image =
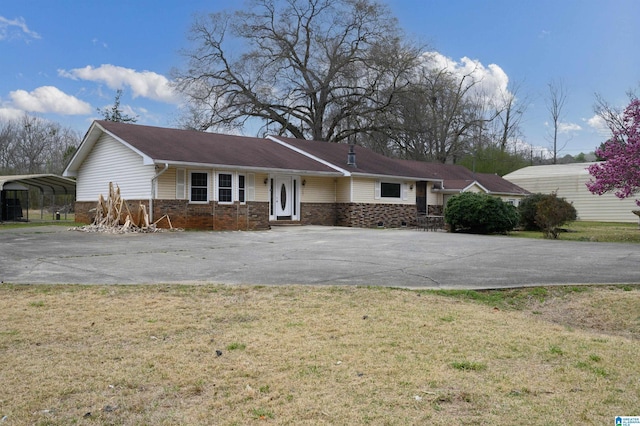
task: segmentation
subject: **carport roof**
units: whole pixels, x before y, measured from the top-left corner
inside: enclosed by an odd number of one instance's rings
[[[29,175],[14,175],[0,176],[0,190],[4,189],[5,185],[13,182],[32,187],[38,188],[44,195],[60,195],[75,194],[76,186],[75,180],[70,179],[52,174],[33,174]]]

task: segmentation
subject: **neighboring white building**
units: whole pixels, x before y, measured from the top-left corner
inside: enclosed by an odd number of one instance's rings
[[[509,181],[533,193],[543,193],[547,194],[555,191],[559,197],[565,198],[568,202],[572,202],[578,213],[578,220],[610,222],[637,222],[639,217],[631,212],[640,209],[635,202],[635,198],[619,199],[612,193],[608,193],[601,196],[593,194],[589,191],[586,185],[592,178],[587,169],[592,163],[574,163],[570,164],[562,164],[525,167],[504,176]]]

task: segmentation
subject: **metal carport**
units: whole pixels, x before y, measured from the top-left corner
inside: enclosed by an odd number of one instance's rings
[[[17,191],[20,185],[38,189],[41,197],[41,206],[44,206],[44,196],[50,196],[52,197],[60,195],[75,196],[76,188],[76,184],[75,180],[51,174],[32,174],[30,175],[10,175],[0,176],[0,192],[2,200],[2,211],[4,212],[7,207],[6,205],[7,201],[5,198],[8,190]],[[26,220],[28,221],[28,204],[27,207],[27,216]],[[40,216],[43,217],[43,209]]]

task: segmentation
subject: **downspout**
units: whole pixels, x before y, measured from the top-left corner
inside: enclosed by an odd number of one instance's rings
[[[169,163],[164,163],[164,168],[154,175],[151,181],[151,192],[149,200],[149,223],[153,223],[154,220],[153,215],[153,199],[155,198],[156,194],[157,179],[165,172],[169,169]]]

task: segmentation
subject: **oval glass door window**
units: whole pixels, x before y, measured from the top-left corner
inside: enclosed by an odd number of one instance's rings
[[[283,183],[281,187],[280,201],[282,210],[285,210],[286,204],[286,187],[284,183]]]

